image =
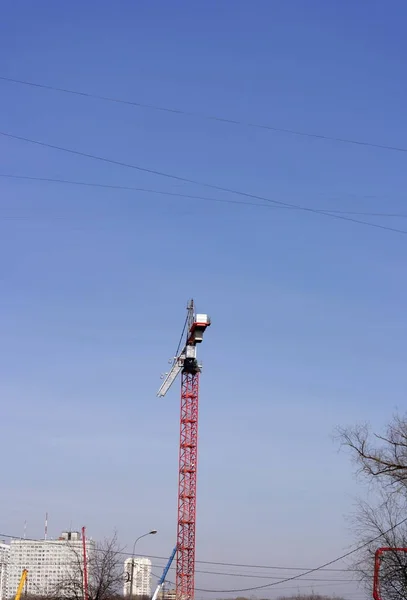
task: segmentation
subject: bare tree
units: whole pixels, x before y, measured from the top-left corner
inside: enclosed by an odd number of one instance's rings
[[[123,564],[122,549],[119,548],[116,534],[110,539],[106,539],[103,543],[96,547],[89,561],[89,600],[107,600],[122,594],[123,584]]]
[[[360,502],[351,520],[356,536],[358,546],[364,546],[354,557],[352,567],[356,570],[371,592],[373,583],[374,557],[377,547],[400,548],[407,547],[407,523],[403,522],[407,515],[407,416],[395,415],[390,422],[384,435],[373,433],[367,425],[338,430],[341,444],[350,450],[358,471],[367,478],[378,501],[375,507],[366,502]],[[379,582],[382,597],[387,600],[407,600],[407,553],[391,551],[384,554],[381,562]]]
[[[89,554],[87,562],[88,570],[88,580],[89,600],[111,600],[122,594],[123,578],[123,564],[122,553],[115,534],[112,538],[106,539],[101,543],[89,549]],[[65,575],[51,594],[53,598],[60,598],[72,600],[84,600],[84,587],[83,556],[77,547],[71,546],[71,559],[66,567]]]
[[[370,480],[375,479],[391,486],[394,490],[407,492],[407,416],[395,415],[390,422],[384,435],[373,433],[367,425],[339,429],[339,437],[342,444],[350,449],[359,471],[367,476]]]
[[[374,558],[376,550],[380,547],[395,548],[407,548],[407,523],[397,526],[405,518],[407,505],[405,499],[398,495],[388,494],[383,490],[379,493],[380,503],[374,508],[366,502],[360,502],[352,518],[354,528],[359,544],[365,546],[355,555],[352,567],[356,570],[370,593],[372,592]],[[407,596],[407,554],[396,550],[383,553],[379,573],[380,592],[383,599],[388,600],[405,600]]]

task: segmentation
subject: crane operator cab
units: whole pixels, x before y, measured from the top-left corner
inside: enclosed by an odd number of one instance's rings
[[[169,372],[165,374],[164,380],[158,391],[157,395],[163,398],[180,372],[192,375],[198,374],[201,370],[202,365],[199,364],[197,358],[197,345],[203,341],[203,335],[205,330],[211,323],[209,315],[200,313],[194,315],[194,305],[192,300],[188,306],[188,311],[187,322],[188,326],[185,345],[179,354],[177,349],[177,355],[172,361],[172,366]]]
[[[188,345],[194,345],[202,342],[203,338],[203,334],[206,329],[211,323],[209,316],[205,314],[196,314],[193,324],[191,326],[189,334]]]

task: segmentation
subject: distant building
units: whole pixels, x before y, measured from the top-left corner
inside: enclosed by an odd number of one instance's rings
[[[0,600],[5,600],[7,597],[8,573],[9,568],[9,564],[10,546],[7,544],[0,543]]]
[[[133,588],[131,591],[131,582],[132,558],[127,559],[124,564],[125,579],[124,590],[124,596],[151,596],[151,572],[152,562],[147,558],[139,557],[134,559],[133,582]]]
[[[83,566],[83,550],[81,534],[77,532],[65,532],[56,540],[47,540],[35,541],[20,539],[11,541],[10,546],[7,592],[8,599],[15,595],[23,569],[28,569],[26,589],[28,595],[51,595],[68,579],[75,578],[79,573],[78,564]],[[94,542],[87,540],[87,551],[90,555],[94,548]],[[58,593],[63,596],[63,590]]]
[[[168,590],[163,587],[160,592],[158,596],[159,600],[176,600],[176,590],[174,589],[168,589]]]

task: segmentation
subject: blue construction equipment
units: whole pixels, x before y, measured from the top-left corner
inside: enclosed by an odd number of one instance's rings
[[[159,580],[157,587],[152,597],[152,600],[157,600],[158,595],[164,583],[167,576],[169,570],[174,559],[177,549],[177,547],[175,547],[169,559],[167,564],[164,569],[163,573],[160,579]]]

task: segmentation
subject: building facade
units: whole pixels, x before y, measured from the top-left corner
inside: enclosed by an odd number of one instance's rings
[[[124,596],[151,596],[151,574],[152,562],[147,558],[139,557],[134,559],[133,582],[133,588],[131,591],[131,582],[132,558],[127,559],[124,564],[125,579],[124,590]]]
[[[7,597],[11,598],[15,595],[23,569],[29,570],[25,589],[28,595],[50,595],[58,591],[60,596],[69,595],[68,586],[76,581],[78,585],[82,585],[81,578],[81,569],[83,565],[83,550],[81,534],[77,532],[65,532],[56,540],[47,540],[35,541],[20,539],[11,541],[10,546],[7,591]],[[87,553],[89,554],[93,551],[94,543],[87,540]]]
[[[176,590],[174,589],[166,589],[164,585],[159,592],[158,598],[161,600],[176,600]]]
[[[10,550],[10,546],[7,544],[0,543],[0,600],[5,600],[7,597],[8,578],[9,562]]]

